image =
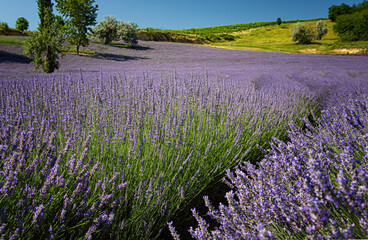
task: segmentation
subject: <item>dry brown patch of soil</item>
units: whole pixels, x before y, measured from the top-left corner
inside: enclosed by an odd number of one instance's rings
[[[337,54],[356,54],[363,53],[367,51],[367,49],[359,48],[354,48],[346,49],[348,48],[344,48],[340,49],[334,49],[333,52]]]

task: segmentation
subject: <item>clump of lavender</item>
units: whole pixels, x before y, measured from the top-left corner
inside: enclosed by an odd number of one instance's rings
[[[315,126],[305,119],[306,130],[293,124],[289,132],[290,142],[286,143],[275,139],[265,158],[257,166],[247,163],[235,172],[227,171],[228,184],[234,189],[226,194],[228,205],[220,204],[218,209],[213,207],[208,197],[204,197],[206,205],[209,209],[208,215],[217,221],[221,226],[213,228],[193,209],[193,215],[198,222],[198,227],[189,229],[192,237],[198,239],[307,239],[367,238],[368,234],[368,134],[368,96],[364,95],[359,99],[351,100],[341,108],[322,112],[322,117],[316,120]],[[170,229],[175,239],[179,238],[171,222]]]
[[[259,91],[249,86],[235,82],[202,76],[194,76],[183,79],[175,75],[164,78],[137,77],[94,75],[71,76],[51,79],[20,79],[0,81],[0,238],[34,238],[75,239],[83,237],[87,239],[111,238],[132,239],[154,239],[172,216],[212,182],[224,174],[227,168],[236,166],[243,161],[246,153],[257,145],[266,145],[271,137],[282,135],[288,122],[306,114],[310,103],[299,95],[308,97],[308,93],[291,92],[280,89],[268,92]]]

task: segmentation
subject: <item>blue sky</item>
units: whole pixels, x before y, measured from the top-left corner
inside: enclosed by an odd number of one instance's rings
[[[337,0],[310,0],[306,1],[294,0],[188,0],[184,1],[178,0],[95,0],[99,7],[97,20],[100,21],[106,16],[115,16],[118,20],[134,22],[138,24],[140,28],[151,27],[165,29],[174,29],[204,27],[252,22],[267,21],[274,21],[279,17],[284,20],[289,20],[319,18],[323,18],[328,16],[328,8],[332,5],[339,5],[345,3],[350,5],[360,3],[363,1],[347,0],[343,1]],[[7,22],[10,27],[14,27],[17,17],[25,17],[30,23],[30,30],[36,30],[38,23],[37,0],[0,0],[0,21]]]

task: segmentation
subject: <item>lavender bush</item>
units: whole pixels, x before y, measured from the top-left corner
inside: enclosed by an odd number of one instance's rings
[[[304,130],[293,123],[289,132],[290,142],[286,143],[275,139],[265,158],[256,166],[246,162],[242,167],[233,172],[227,171],[228,184],[234,189],[226,194],[228,205],[220,204],[218,210],[212,205],[208,197],[204,198],[209,210],[208,214],[219,223],[219,227],[212,227],[193,209],[193,215],[198,222],[198,227],[189,229],[192,237],[198,239],[312,239],[367,238],[368,234],[368,164],[368,141],[367,137],[368,127],[368,96],[364,95],[359,99],[351,100],[340,108],[328,111],[322,111],[322,118],[315,118],[318,125],[314,126],[305,118],[306,127]],[[174,238],[179,239],[171,221],[169,225]]]
[[[71,75],[52,79],[37,78],[4,80],[0,82],[0,193],[0,237],[7,239],[49,239],[98,239],[102,237],[114,239],[152,239],[157,237],[162,229],[179,208],[185,207],[187,203],[216,178],[223,176],[227,168],[235,166],[246,159],[245,155],[259,144],[264,146],[272,136],[279,137],[284,134],[287,123],[307,114],[312,99],[307,93],[278,89],[266,93],[240,85],[235,82],[198,75],[183,79],[176,75],[170,75],[166,78],[135,77],[99,74]]]
[[[21,46],[1,44],[0,69],[0,234],[3,238],[40,239],[73,239],[77,238],[94,239],[151,239],[165,237],[167,222],[177,218],[179,212],[192,206],[190,202],[223,177],[228,168],[234,169],[239,163],[261,158],[256,151],[257,144],[266,148],[272,136],[279,138],[285,137],[288,121],[295,121],[309,112],[309,105],[320,108],[329,108],[344,100],[351,94],[358,95],[367,91],[367,62],[365,56],[337,56],[290,54],[223,50],[181,44],[141,42],[138,48],[122,48],[91,43],[88,48],[99,53],[92,56],[77,55],[66,53],[59,70],[53,74],[33,73],[30,61],[23,58]],[[164,227],[164,233],[158,236]]]

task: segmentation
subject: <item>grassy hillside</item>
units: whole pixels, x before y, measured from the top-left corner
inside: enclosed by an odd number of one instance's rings
[[[30,35],[31,32],[29,31],[21,31],[17,29],[11,28],[10,28],[6,30],[5,30],[1,28],[0,29],[0,35],[15,36],[26,36]]]
[[[272,25],[254,28],[242,31],[232,33],[235,37],[234,41],[219,42],[208,44],[208,46],[215,47],[238,50],[249,50],[264,51],[283,52],[296,53],[319,54],[354,54],[367,52],[368,46],[368,41],[346,42],[341,42],[338,37],[333,31],[333,23],[329,20],[324,20],[328,27],[328,34],[321,39],[323,40],[316,40],[311,44],[297,44],[291,40],[291,29],[296,25],[296,21],[282,23],[281,26],[276,25]],[[314,27],[318,20],[310,20],[308,21],[304,21],[304,24]]]

